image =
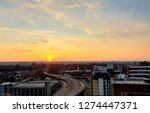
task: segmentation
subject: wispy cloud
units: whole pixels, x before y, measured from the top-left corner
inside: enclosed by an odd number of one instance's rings
[[[86,1],[82,0],[84,1],[79,0],[81,1],[78,0],[76,1],[67,2],[66,4],[62,4],[66,6],[66,8],[75,9],[81,8],[94,9],[101,7],[101,1],[94,1],[84,0]]]
[[[30,41],[35,40],[33,41],[38,40],[36,41],[41,40],[43,41],[41,42],[46,42],[46,40],[44,40],[48,37],[53,36],[54,32],[53,34],[53,31],[42,31],[30,30],[22,29],[14,28],[0,27],[0,40],[1,40],[0,42],[1,44],[6,43],[11,43],[15,42],[13,43],[17,42],[15,43]]]
[[[100,1],[89,1],[91,0],[82,1],[78,0],[76,1],[70,0],[72,1],[61,1],[43,0],[33,0],[29,1],[23,0],[19,1],[15,0],[12,2],[11,2],[15,7],[11,9],[4,9],[0,10],[0,14],[4,16],[2,17],[10,18],[11,20],[18,21],[23,21],[28,23],[32,25],[33,26],[39,26],[39,23],[43,23],[44,22],[48,23],[51,21],[53,21],[52,25],[58,22],[60,22],[66,26],[67,27],[74,27],[74,30],[79,28],[75,25],[79,23],[77,22],[80,21],[84,21],[78,16],[78,12],[75,11],[77,10],[73,8],[77,7],[82,9],[80,10],[85,10],[85,16],[90,17],[89,12],[93,11],[92,12],[92,13],[96,12],[96,8],[98,8],[101,6]],[[75,14],[76,18],[72,17],[72,11],[68,11],[70,10],[67,8],[72,8],[74,9],[73,14]],[[75,20],[79,20],[77,21]]]

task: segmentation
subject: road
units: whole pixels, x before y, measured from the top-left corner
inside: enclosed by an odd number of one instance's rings
[[[74,79],[70,76],[69,75],[67,76],[59,75],[55,74],[51,74],[45,71],[44,74],[48,76],[62,81],[63,85],[54,95],[55,96],[74,96],[79,94],[80,93],[84,90],[85,90],[86,87],[85,83],[81,82],[81,81]]]

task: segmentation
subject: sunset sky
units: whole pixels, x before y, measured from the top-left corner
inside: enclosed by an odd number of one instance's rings
[[[47,60],[60,61],[102,61],[139,60],[150,60],[150,0],[0,0],[0,61],[43,61]]]

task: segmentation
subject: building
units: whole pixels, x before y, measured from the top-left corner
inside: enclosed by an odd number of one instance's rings
[[[116,79],[112,80],[112,95],[115,96],[150,96],[150,79],[139,79],[135,78],[137,79],[124,79],[126,80],[120,79]]]
[[[94,66],[93,74],[91,78],[91,92],[93,96],[110,96],[111,94],[111,78],[109,74],[110,73],[108,73],[106,68],[102,66]]]
[[[126,79],[126,76],[128,75],[122,74],[118,74],[118,79]]]
[[[0,86],[0,96],[3,96],[10,95],[10,87],[16,83],[7,82],[3,82],[5,83],[1,83]]]
[[[150,66],[147,66],[139,65],[137,66],[128,66],[127,70],[128,76],[129,77],[143,77],[150,78]]]
[[[63,75],[70,75],[75,79],[86,79],[86,77],[91,75],[92,70],[91,69],[87,69],[81,70],[79,68],[76,70],[64,70]]]
[[[78,79],[84,79],[84,72],[85,74],[84,70],[80,70],[79,69],[75,70],[64,70],[63,74],[66,75],[71,75],[73,78]]]
[[[112,63],[108,63],[107,66],[108,69],[114,69],[114,64]]]
[[[61,82],[57,81],[47,80],[44,80],[40,81],[30,81],[22,82],[12,86],[10,89],[10,94],[14,96],[49,96],[54,94],[61,86],[62,85]]]
[[[120,70],[109,70],[109,72],[111,76],[111,78],[117,79],[117,77],[118,79],[120,74],[121,74]]]

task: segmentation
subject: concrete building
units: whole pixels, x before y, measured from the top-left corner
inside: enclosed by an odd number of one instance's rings
[[[54,94],[61,86],[61,82],[57,81],[47,80],[44,80],[40,81],[32,81],[22,82],[12,86],[10,89],[10,91],[11,95],[18,96],[49,96]]]
[[[110,73],[108,73],[106,68],[101,66],[97,67],[98,66],[94,67],[93,74],[91,80],[91,92],[93,96],[110,96],[111,94],[111,78],[109,74]]]
[[[129,77],[143,77],[150,78],[150,66],[143,66],[139,65],[137,66],[128,66],[127,70],[128,76]]]
[[[133,78],[135,79],[126,79],[124,80],[120,79],[116,79],[112,80],[112,95],[115,96],[150,96],[150,79],[139,79],[135,78],[137,79]]]

